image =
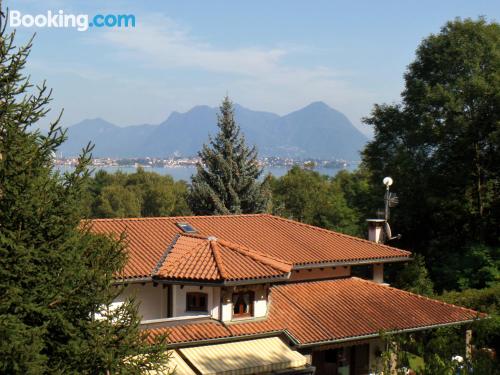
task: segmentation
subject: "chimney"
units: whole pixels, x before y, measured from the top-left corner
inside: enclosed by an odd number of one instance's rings
[[[367,219],[368,225],[368,240],[378,243],[382,243],[383,241],[383,235],[385,219]]]

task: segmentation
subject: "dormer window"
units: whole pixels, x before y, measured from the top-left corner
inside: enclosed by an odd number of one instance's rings
[[[206,293],[196,292],[191,292],[186,294],[186,311],[203,312],[207,312],[208,310],[208,296]]]
[[[233,307],[233,317],[235,318],[250,317],[254,315],[253,307],[254,305],[255,296],[253,291],[247,291],[241,292],[233,293],[232,297]]]

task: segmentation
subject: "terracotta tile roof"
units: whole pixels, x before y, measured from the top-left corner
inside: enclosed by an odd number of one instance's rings
[[[210,339],[214,339],[226,337],[230,337],[232,335],[225,325],[218,321],[210,322],[195,324],[180,325],[168,328],[168,332],[169,342],[173,343],[182,342],[190,342]],[[163,333],[165,330],[161,328],[149,330],[153,334]]]
[[[163,263],[153,275],[158,277],[177,280],[190,280],[214,282],[231,281],[283,277],[287,278],[292,268],[292,263],[287,263],[233,243],[213,237],[206,238],[199,236],[182,234],[175,239]]]
[[[409,257],[411,253],[391,247],[301,223],[266,214],[246,215],[171,217],[128,219],[100,219],[92,220],[91,224],[94,232],[109,234],[126,232],[128,243],[129,261],[124,271],[126,277],[149,277],[171,243],[178,234],[183,233],[176,223],[187,222],[197,230],[197,234],[206,237],[213,236],[231,242],[260,253],[298,265],[337,262],[350,262],[386,259],[404,259]]]
[[[193,324],[189,326],[178,326],[169,328],[171,343],[182,343],[207,339],[226,337],[226,338],[275,332],[284,332],[298,345],[362,338],[371,335],[376,335],[381,331],[390,331],[409,330],[470,321],[478,317],[478,313],[472,310],[444,303],[380,284],[352,277],[354,278],[278,285],[271,287],[270,298],[270,307],[267,319],[259,321],[224,324],[220,322]],[[156,333],[166,330],[164,328],[152,332]]]

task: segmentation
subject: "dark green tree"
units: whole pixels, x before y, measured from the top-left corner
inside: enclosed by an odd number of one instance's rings
[[[226,96],[220,107],[220,113],[218,117],[218,123],[219,131],[215,138],[210,138],[209,145],[205,144],[199,154],[201,161],[197,168],[197,174],[192,177],[192,182],[188,200],[193,213],[206,215],[219,214],[229,214],[256,213],[264,211],[267,206],[266,199],[267,195],[258,179],[262,172],[257,160],[257,152],[255,147],[250,148],[246,145],[244,137],[240,133],[240,129],[235,121],[233,104]]]
[[[371,174],[374,186],[378,185],[385,175],[393,176],[395,182],[393,188],[400,196],[400,206],[395,210],[391,221],[397,232],[404,234],[399,245],[423,254],[430,267],[431,275],[438,289],[459,287],[461,261],[473,244],[482,244],[498,249],[500,240],[500,26],[493,22],[489,23],[483,19],[475,21],[468,19],[448,22],[439,33],[426,38],[417,49],[415,62],[411,63],[405,76],[405,89],[402,94],[402,103],[394,105],[376,105],[371,116],[364,121],[374,127],[375,136],[363,152],[363,159]],[[474,269],[468,277],[474,277]]]
[[[98,218],[129,217],[140,217],[141,209],[141,203],[139,198],[135,192],[120,185],[111,185],[103,188],[101,191],[94,204],[95,208],[93,212],[93,216]]]
[[[355,212],[358,227],[357,234],[362,237],[367,238],[367,224],[366,219],[376,217],[375,213],[383,206],[384,187],[380,184],[375,186],[371,184],[370,173],[362,164],[359,168],[352,172],[345,170],[340,171],[332,178],[332,183],[339,187],[349,208]]]
[[[414,259],[403,266],[397,265],[400,269],[393,285],[397,288],[409,291],[420,295],[429,296],[433,295],[433,283],[429,277],[425,264],[425,260],[421,255],[417,254]]]
[[[94,177],[90,179],[86,197],[88,216],[96,218],[123,217],[181,216],[191,214],[187,203],[187,184],[183,181],[174,181],[171,176],[163,176],[153,172],[146,172],[140,167],[137,172],[130,174],[119,172],[111,174],[101,170],[96,173]]]
[[[270,181],[273,199],[273,213],[288,218],[353,235],[360,235],[359,219],[355,211],[348,206],[340,185],[325,175],[321,175],[317,172],[294,166],[286,175]]]
[[[85,149],[74,172],[61,175],[53,169],[53,155],[66,136],[55,120],[46,134],[33,129],[36,123],[47,114],[51,95],[44,84],[33,87],[23,72],[32,45],[31,41],[18,49],[14,44],[14,34],[5,31],[5,17],[0,17],[0,338],[0,374],[138,374],[150,369],[159,369],[166,360],[164,338],[149,343],[145,333],[139,330],[139,319],[135,304],[130,300],[114,310],[108,308],[120,290],[113,283],[123,267],[126,259],[123,242],[91,234],[87,224],[81,224],[82,208],[81,200],[88,176],[89,148]]]

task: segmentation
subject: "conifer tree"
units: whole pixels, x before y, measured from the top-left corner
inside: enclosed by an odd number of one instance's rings
[[[121,289],[112,286],[125,262],[124,242],[92,234],[87,224],[81,224],[81,200],[87,179],[90,147],[85,148],[74,173],[60,174],[53,168],[53,155],[66,136],[56,120],[45,135],[33,127],[47,114],[51,95],[45,84],[33,86],[23,72],[32,45],[31,41],[18,49],[14,44],[14,34],[5,30],[5,15],[0,16],[0,374],[138,374],[150,369],[160,369],[166,359],[164,337],[148,344],[146,335],[139,330],[139,319],[136,306],[131,300],[114,309],[108,308]]]
[[[199,154],[202,162],[197,165],[197,174],[192,179],[189,200],[192,211],[196,214],[227,214],[256,213],[264,211],[267,206],[267,195],[258,179],[262,172],[257,161],[257,152],[255,147],[250,148],[246,145],[244,137],[240,133],[240,128],[234,118],[234,107],[229,98],[225,97],[220,107],[220,112],[218,116],[218,123],[219,131],[215,138],[209,138],[209,145],[205,144]]]

